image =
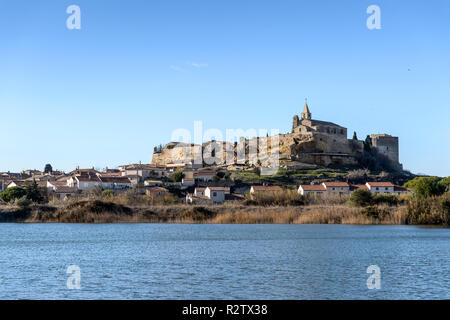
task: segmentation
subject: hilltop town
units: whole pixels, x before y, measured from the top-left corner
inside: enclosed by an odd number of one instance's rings
[[[243,200],[246,193],[263,192],[285,189],[297,190],[300,195],[349,194],[359,188],[393,194],[407,194],[408,190],[400,186],[414,176],[403,171],[399,158],[399,138],[386,134],[372,134],[364,140],[358,140],[355,132],[352,139],[347,138],[347,128],[328,121],[314,120],[307,102],[299,116],[294,114],[291,133],[277,135],[278,169],[273,175],[262,175],[261,170],[272,165],[270,157],[274,150],[274,136],[243,138],[237,143],[210,141],[200,145],[171,142],[164,146],[155,147],[151,164],[140,163],[121,165],[114,169],[106,168],[102,170],[77,168],[70,172],[53,171],[49,165],[44,171],[34,170],[26,170],[19,173],[6,172],[0,173],[0,192],[13,187],[22,187],[34,183],[47,192],[47,197],[59,199],[80,198],[94,192],[108,191],[115,194],[132,191],[138,194],[154,196],[164,196],[170,193],[181,202],[194,203],[219,203]],[[239,159],[238,150],[250,151],[252,143],[257,143],[260,152],[261,145],[268,147],[267,155],[255,161],[246,152],[243,159]],[[215,154],[217,162],[209,165],[202,159],[196,162],[195,153],[202,155],[208,150],[211,154],[216,150],[224,150],[221,155]],[[232,162],[224,161],[231,155]]]

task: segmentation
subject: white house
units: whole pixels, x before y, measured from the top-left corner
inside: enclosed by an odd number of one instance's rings
[[[76,187],[81,190],[88,190],[92,189],[97,186],[101,186],[103,184],[102,183],[100,179],[97,175],[75,175],[77,176],[73,176],[67,180],[67,186],[72,187]]]
[[[111,189],[116,190],[120,189],[120,190],[124,189],[128,189],[132,187],[132,183],[130,179],[128,177],[120,176],[109,176],[103,177],[105,176],[100,176],[99,178],[101,182],[102,187],[106,189]]]
[[[225,193],[227,188],[221,187],[207,187],[204,193],[205,195],[211,202],[216,203],[223,203],[225,200]]]
[[[368,189],[371,193],[391,194],[395,193],[394,192],[394,185],[390,182],[367,182],[366,185]]]
[[[328,194],[343,195],[348,195],[350,192],[350,186],[348,183],[344,182],[325,182],[321,184],[325,187]]]
[[[306,195],[325,196],[327,192],[326,187],[322,185],[300,185],[298,189],[298,193],[302,195]]]

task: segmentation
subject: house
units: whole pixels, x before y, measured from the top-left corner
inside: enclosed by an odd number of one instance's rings
[[[67,180],[65,181],[47,181],[46,183],[46,187],[51,191],[55,190],[57,187],[61,187],[68,186],[67,184]]]
[[[369,188],[365,185],[350,185],[350,193],[353,193],[354,191],[359,189],[369,191]]]
[[[225,200],[225,193],[227,188],[221,187],[207,187],[204,192],[205,195],[211,202],[216,203],[223,203]]]
[[[81,190],[75,187],[61,186],[57,186],[50,192],[50,196],[52,196],[55,198],[59,199],[64,200],[75,197],[81,194]]]
[[[258,193],[272,193],[281,192],[282,190],[282,188],[278,186],[251,186],[250,191],[251,194]]]
[[[325,182],[321,184],[325,187],[328,194],[328,195],[332,194],[339,195],[348,195],[350,192],[350,186],[348,183],[344,182]]]
[[[151,188],[146,188],[146,195],[153,196],[162,197],[170,193],[169,192],[167,189],[160,187],[149,187]]]
[[[395,193],[394,192],[394,185],[390,182],[367,182],[366,185],[368,189],[371,193],[391,194]]]
[[[145,180],[144,182],[144,186],[149,187],[158,186],[162,186],[163,184],[163,182],[159,180]]]
[[[88,190],[93,189],[93,188],[98,186],[102,186],[102,182],[98,176],[96,175],[88,175],[82,174],[84,175],[77,175],[73,176],[67,180],[67,186],[71,187],[75,187],[81,190]]]
[[[132,164],[119,167],[122,171],[122,176],[126,176],[130,178],[132,177],[133,184],[136,184],[150,177],[154,176],[161,177],[165,175],[165,168],[161,167],[157,167],[149,164]]]
[[[194,179],[184,178],[182,180],[182,185],[185,186],[191,186],[195,185],[195,181]]]
[[[215,172],[213,171],[197,171],[199,172],[194,172],[194,177],[195,181],[200,181],[205,182],[212,181],[214,176],[215,176]]]
[[[104,189],[119,190],[128,189],[132,187],[132,183],[130,179],[128,177],[120,176],[100,176],[99,178],[101,182],[101,184]]]
[[[7,184],[6,188],[18,187],[21,186],[19,187],[24,187],[26,186],[26,182],[23,180],[13,180],[11,181]]]
[[[197,197],[204,196],[206,195],[204,193],[206,188],[198,187],[197,186],[194,190],[194,191],[193,195]]]
[[[298,189],[298,193],[302,195],[309,195],[322,196],[326,196],[327,192],[327,190],[325,186],[321,184],[322,185],[300,185]]]
[[[402,195],[412,195],[413,193],[413,191],[407,188],[400,186],[394,185],[394,194],[399,196]]]

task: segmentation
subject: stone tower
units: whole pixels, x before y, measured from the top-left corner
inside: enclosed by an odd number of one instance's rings
[[[310,113],[309,108],[306,100],[305,99],[305,104],[303,112],[301,114],[301,119],[304,120],[311,120],[311,111]]]
[[[299,119],[298,115],[294,115],[293,119],[292,132],[294,132],[295,128],[297,128],[299,125]]]
[[[396,137],[386,134],[372,134],[371,136],[372,144],[379,152],[387,157],[395,163],[399,163],[399,141],[398,137]]]

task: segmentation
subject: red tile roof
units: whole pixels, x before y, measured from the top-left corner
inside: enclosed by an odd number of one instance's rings
[[[229,193],[230,189],[229,187],[206,187],[208,188],[212,191],[222,191],[226,192],[228,191]]]
[[[323,184],[327,187],[349,187],[349,184],[346,182],[324,182]]]
[[[108,177],[101,176],[100,178],[101,182],[106,183],[126,183],[131,184],[131,182],[129,178],[125,176],[106,176]]]
[[[281,187],[277,186],[252,186],[253,190],[256,191],[282,191]]]
[[[368,185],[372,187],[394,187],[394,185],[390,182],[367,182]]]
[[[326,188],[322,185],[300,185],[301,188],[305,191],[321,191],[325,192],[326,190]]]
[[[369,188],[365,185],[352,185],[351,184],[350,189],[353,191],[357,189],[367,190],[368,192]]]

